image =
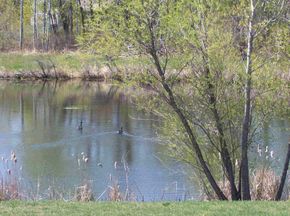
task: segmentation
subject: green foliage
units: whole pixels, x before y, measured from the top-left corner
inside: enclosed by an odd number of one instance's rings
[[[0,49],[3,49],[7,47],[7,44],[10,44],[10,46],[14,46],[11,44],[16,43],[18,30],[19,23],[18,21],[18,17],[14,15],[19,13],[18,12],[15,7],[13,3],[13,1],[0,0]]]
[[[78,39],[82,49],[104,56],[109,56],[115,60],[122,56],[138,56],[141,60],[146,56],[151,59],[151,65],[144,64],[145,73],[139,73],[129,82],[137,87],[141,83],[151,89],[153,93],[142,95],[136,95],[136,99],[143,108],[158,115],[162,118],[163,125],[160,135],[165,142],[169,144],[171,151],[168,153],[177,159],[187,162],[195,167],[199,165],[191,148],[189,137],[175,112],[170,105],[166,91],[161,87],[165,81],[172,90],[177,104],[187,119],[211,169],[220,180],[222,163],[220,158],[221,144],[221,139],[225,141],[231,156],[232,163],[240,159],[239,153],[241,126],[243,120],[244,98],[244,84],[248,77],[245,72],[245,57],[247,46],[247,27],[249,19],[249,1],[191,1],[187,0],[175,1],[168,0],[164,1],[154,0],[142,1],[124,0],[117,4],[113,2],[104,5],[96,10],[97,15],[89,24],[89,31]],[[288,96],[287,83],[277,76],[278,64],[285,62],[288,68],[286,51],[289,47],[286,36],[290,32],[283,20],[277,22],[276,18],[272,20],[273,16],[279,16],[287,10],[288,6],[281,11],[277,4],[277,0],[263,2],[258,2],[254,26],[256,32],[253,53],[253,68],[252,81],[254,86],[252,100],[254,114],[250,134],[251,138],[255,136],[255,128],[262,123],[270,120],[272,116],[281,113],[281,107],[285,107],[285,100]],[[215,110],[218,114],[224,135],[218,132]],[[164,78],[160,77],[159,65],[164,73]],[[212,93],[215,98],[213,104],[211,101]],[[269,57],[273,61],[264,61]]]

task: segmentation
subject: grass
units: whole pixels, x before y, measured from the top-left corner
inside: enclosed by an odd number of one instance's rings
[[[98,56],[91,54],[82,53],[77,51],[68,51],[64,52],[50,52],[46,53],[36,52],[0,52],[0,71],[12,72],[27,71],[36,71],[40,70],[37,60],[44,61],[50,60],[54,63],[56,67],[61,69],[67,72],[73,72],[82,70],[87,67],[99,66],[104,66],[106,61],[102,58]],[[144,56],[140,57],[136,56],[137,57],[121,57],[118,59],[116,59],[116,64],[121,67],[132,67],[137,68],[144,67],[144,65],[151,65],[150,60]],[[178,61],[180,61],[180,57],[171,60],[169,64],[171,68],[175,68]]]
[[[128,216],[147,215],[164,215],[168,216],[173,215],[180,215],[184,216],[189,215],[236,215],[240,216],[245,215],[289,215],[290,209],[290,202],[268,202],[264,201],[258,202],[217,202],[219,201],[211,202],[173,202],[163,203],[159,202],[155,203],[142,203],[110,202],[89,202],[85,203],[75,202],[53,201],[40,201],[36,202],[14,201],[9,201],[7,202],[0,202],[0,209],[1,215],[79,215],[113,215],[111,216],[120,215]]]
[[[0,53],[0,70],[5,71],[11,72],[24,71],[36,71],[40,69],[37,60],[51,60],[55,64],[57,68],[60,68],[65,71],[71,71],[73,72],[81,70],[84,67],[88,65],[93,65],[97,64],[101,62],[101,60],[92,55],[80,53],[81,52],[76,52],[54,53],[35,53],[31,52],[27,53],[13,52],[8,53]]]

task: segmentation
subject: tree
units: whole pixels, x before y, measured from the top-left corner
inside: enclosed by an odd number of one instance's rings
[[[249,134],[251,121],[252,111],[252,101],[251,94],[253,86],[252,85],[253,61],[252,58],[254,46],[254,40],[258,35],[260,31],[260,33],[279,19],[279,17],[282,13],[283,8],[286,2],[282,1],[274,1],[266,2],[258,0],[250,0],[250,12],[248,24],[247,43],[246,65],[245,74],[246,72],[245,90],[245,94],[244,115],[242,127],[241,146],[242,155],[241,162],[241,173],[242,195],[242,199],[247,200],[251,200],[250,191],[249,175],[248,160],[248,156]],[[275,5],[273,14],[268,15],[260,14],[260,17],[257,13],[257,10],[264,11],[267,7],[273,7],[273,2]],[[272,8],[268,10],[271,12]]]
[[[23,27],[23,1],[25,0],[20,0],[20,39],[19,44],[21,51],[23,48],[23,30],[24,32]]]
[[[280,200],[282,196],[283,190],[285,183],[287,175],[288,167],[289,167],[290,155],[290,141],[288,144],[288,149],[287,154],[285,160],[284,167],[282,173],[280,182],[278,190],[276,195],[275,200]]]
[[[268,113],[270,105],[262,104],[264,98],[263,94],[253,97],[251,93],[254,85],[256,92],[265,92],[265,86],[258,85],[259,77],[263,75],[255,73],[263,66],[260,56],[265,57],[263,50],[271,34],[258,34],[253,32],[269,27],[266,17],[274,14],[279,15],[279,8],[275,1],[270,1],[259,10],[259,16],[255,16],[254,12],[248,8],[248,1],[234,2],[200,1],[166,1],[154,0],[137,2],[130,0],[107,3],[94,12],[95,16],[86,33],[79,41],[83,47],[95,53],[99,53],[111,58],[115,58],[125,53],[134,57],[138,55],[141,60],[150,60],[151,64],[146,66],[146,72],[137,75],[137,86],[141,82],[149,86],[154,92],[155,99],[150,100],[146,99],[146,106],[160,115],[169,132],[164,132],[165,137],[172,143],[174,154],[179,154],[181,160],[186,160],[198,170],[201,175],[205,177],[218,198],[224,200],[230,198],[234,200],[245,199],[250,199],[249,187],[248,146],[251,144],[258,118],[263,119],[266,115],[259,116],[253,121],[253,106],[262,113]],[[233,27],[241,29],[239,39],[235,38],[228,24],[232,21],[233,13],[240,20]],[[230,184],[230,195],[226,195],[219,183],[223,176]],[[271,95],[277,94],[277,89],[273,88]],[[181,80],[187,80],[181,85],[177,84]],[[243,61],[247,62],[245,71]],[[248,44],[246,48],[239,44]],[[238,8],[238,12],[233,12]]]
[[[33,48],[35,49],[37,48],[38,38],[38,28],[37,13],[37,0],[33,0]]]

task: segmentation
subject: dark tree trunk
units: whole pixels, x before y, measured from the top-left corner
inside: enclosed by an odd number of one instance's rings
[[[220,200],[227,200],[226,196],[224,194],[221,190],[208,167],[208,166],[204,158],[200,148],[195,137],[191,128],[186,118],[181,110],[178,106],[175,100],[175,98],[171,89],[165,80],[165,71],[162,69],[159,58],[158,59],[155,43],[155,37],[153,32],[151,23],[148,18],[148,28],[150,32],[151,36],[151,45],[149,53],[153,59],[155,65],[158,72],[159,76],[161,79],[161,83],[165,91],[167,92],[168,96],[167,102],[172,108],[175,112],[179,118],[188,135],[191,142],[191,147],[194,151],[197,157],[202,169],[208,180],[211,186]]]
[[[216,127],[219,133],[219,139],[220,147],[222,162],[226,172],[227,179],[229,180],[231,189],[231,194],[232,200],[237,200],[238,198],[238,192],[235,183],[235,178],[234,174],[233,167],[230,155],[225,139],[224,131],[222,123],[217,107],[217,101],[216,97],[214,93],[214,87],[210,80],[210,71],[207,60],[204,60],[204,64],[206,65],[205,71],[205,75],[207,80],[208,87],[207,89],[207,93],[209,97],[210,109],[214,116]]]
[[[92,0],[90,0],[90,12],[91,18],[92,20],[94,15],[93,10],[93,4]]]
[[[69,41],[70,45],[72,43],[73,31],[73,8],[71,2],[68,10],[68,15],[69,31]]]
[[[59,0],[59,10],[61,11],[60,14],[62,22],[63,28],[65,35],[66,41],[66,43],[69,37],[69,24],[68,17],[66,13],[63,9],[62,6],[63,8],[63,4],[62,0]]]
[[[280,183],[279,186],[275,199],[276,201],[280,200],[282,196],[283,190],[285,183],[286,179],[289,166],[290,154],[290,140],[288,144],[288,149],[287,154],[285,160],[283,171],[281,177]]]
[[[210,63],[208,55],[207,34],[207,30],[205,22],[206,19],[205,16],[202,16],[201,27],[204,36],[201,40],[201,48],[203,57],[204,73],[205,79],[207,83],[206,93],[209,99],[209,106],[214,118],[215,122],[216,129],[218,130],[219,137],[220,155],[221,153],[222,164],[225,170],[226,176],[230,183],[231,195],[232,200],[238,200],[238,192],[235,183],[235,178],[233,166],[225,137],[224,128],[222,120],[219,111],[217,107],[218,103],[217,98],[215,92],[215,88],[212,82],[210,67]]]
[[[81,4],[81,2],[82,1],[78,0],[78,3],[80,8],[81,20],[82,28],[82,32],[85,32],[85,16],[83,8]]]

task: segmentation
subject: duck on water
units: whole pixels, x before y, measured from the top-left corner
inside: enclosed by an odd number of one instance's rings
[[[79,126],[78,125],[78,130],[82,131],[83,129],[83,121],[81,119]]]
[[[123,134],[123,127],[122,127],[118,130],[118,134],[121,135]]]

